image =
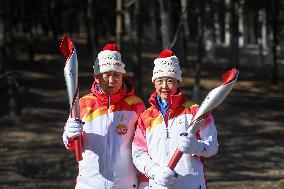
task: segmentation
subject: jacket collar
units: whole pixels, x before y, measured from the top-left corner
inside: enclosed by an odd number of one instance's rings
[[[177,93],[174,95],[170,95],[167,100],[168,102],[168,107],[169,105],[168,111],[170,110],[174,110],[179,106],[185,102],[185,99],[180,89],[178,89]],[[158,94],[155,90],[155,92],[153,92],[148,101],[149,101],[149,103],[157,109],[159,110],[159,106],[156,99],[158,98],[156,98]]]

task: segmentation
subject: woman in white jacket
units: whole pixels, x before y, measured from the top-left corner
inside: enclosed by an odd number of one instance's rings
[[[164,50],[154,62],[155,66],[153,72],[152,80],[155,86],[155,91],[151,96],[149,100],[151,107],[144,111],[139,118],[132,146],[132,154],[134,163],[138,170],[149,178],[149,183],[140,181],[139,188],[149,188],[156,189],[163,188],[180,189],[207,189],[204,167],[204,158],[209,157],[217,153],[218,149],[217,132],[212,115],[208,117],[196,135],[188,134],[181,135],[181,133],[185,133],[198,107],[185,99],[179,87],[181,80],[181,72],[178,60],[174,53],[169,50]],[[177,148],[184,152],[174,171],[166,167]]]

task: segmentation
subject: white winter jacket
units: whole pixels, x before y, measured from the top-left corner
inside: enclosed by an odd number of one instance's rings
[[[99,91],[96,83],[94,83],[91,93],[85,96],[80,99],[80,115],[83,122],[84,122],[82,139],[83,145],[83,151],[82,158],[84,159],[79,162],[79,172],[76,184],[76,189],[130,189],[137,188],[137,172],[132,160],[131,151],[131,143],[133,139],[135,128],[135,124],[139,115],[146,109],[143,103],[138,97],[134,96],[133,86],[130,91],[123,88],[117,93],[108,96]],[[65,142],[67,147],[70,151],[74,150],[74,140],[69,139]]]
[[[132,154],[134,163],[138,170],[149,177],[149,188],[157,189],[166,187],[157,186],[151,177],[151,173],[148,172],[155,163],[162,166],[167,166],[178,145],[178,136],[186,131],[198,107],[185,100],[182,94],[172,95],[168,100],[169,108],[164,119],[159,109],[156,99],[157,93],[154,92],[149,100],[151,107],[144,111],[139,118],[135,135],[132,145]],[[173,184],[172,189],[206,189],[206,180],[205,178],[203,161],[204,157],[208,157],[217,153],[218,149],[217,133],[212,115],[206,121],[197,134],[198,144],[198,150],[196,154],[183,154],[175,169],[175,171],[178,175]]]

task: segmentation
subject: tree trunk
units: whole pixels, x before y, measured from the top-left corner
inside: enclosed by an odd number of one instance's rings
[[[182,17],[183,20],[182,21],[184,37],[183,44],[183,53],[184,51],[183,62],[185,62],[186,64],[187,60],[187,55],[189,47],[189,43],[190,43],[189,39],[190,35],[188,21],[188,0],[181,0],[181,9],[182,14],[185,14]]]
[[[169,49],[171,44],[172,39],[171,20],[171,8],[170,1],[166,0],[159,0],[160,5],[160,9],[161,27],[162,41],[162,45],[163,49]]]
[[[259,54],[259,61],[262,65],[264,62],[264,51],[266,48],[266,24],[265,11],[264,9],[260,9],[259,12],[259,17],[260,29],[261,29],[260,33],[258,37]]]
[[[230,13],[231,12],[227,11],[225,13],[225,45],[226,47],[230,46],[230,41],[231,43],[230,39],[231,37],[230,34],[231,36],[230,27]],[[230,0],[225,0],[225,7],[229,9],[230,5]]]
[[[205,50],[204,54],[206,58],[206,61],[213,62],[214,62],[215,58],[215,50],[216,46],[215,41],[216,41],[214,33],[214,22],[213,24],[209,23],[211,24],[204,24],[204,34],[203,38],[204,44],[204,50]],[[213,18],[208,18],[213,21],[214,21],[214,12],[212,6],[209,6],[209,4],[205,4],[205,8],[203,8],[207,11],[203,14],[206,14],[207,17],[206,18],[213,16]]]
[[[238,38],[239,34],[238,25],[238,18],[237,14],[238,8],[239,7],[238,4],[237,0],[232,0],[230,3],[230,58],[229,69],[234,67],[238,67],[239,63],[239,53]]]
[[[6,91],[8,95],[8,100],[6,106],[8,106],[9,115],[13,116],[21,114],[20,113],[20,109],[21,111],[20,104],[20,95],[18,95],[19,89],[17,81],[12,75],[6,74],[7,77],[2,77],[3,81],[6,85]],[[8,60],[9,58],[9,62],[14,62],[15,56],[14,40],[13,29],[14,24],[13,23],[13,17],[11,16],[7,16],[5,20],[4,33],[4,43],[7,54],[6,53]],[[13,15],[12,2],[8,0],[5,1],[6,15]]]
[[[243,24],[244,20],[243,11],[244,11],[243,6],[243,1],[240,0],[240,4],[239,9],[236,10],[238,11],[237,14],[239,15],[238,20],[238,25],[239,29],[238,33],[240,33],[240,35],[238,35],[238,39],[239,47],[243,47],[244,45],[244,34],[243,36],[244,30],[244,22]]]
[[[221,21],[218,19],[220,19],[219,15],[221,11],[219,11],[219,10],[215,8],[214,11],[214,32],[215,40],[217,45],[220,45],[222,40],[221,37],[221,23],[220,25]]]
[[[273,38],[272,43],[272,56],[273,68],[272,73],[273,75],[272,80],[273,84],[278,84],[278,58],[277,54],[278,38],[278,27],[279,21],[278,23],[279,9],[279,0],[273,0],[272,2],[273,6],[272,25],[272,34]]]
[[[150,11],[149,9],[150,23],[150,29],[149,27],[150,33],[149,31],[150,36],[148,37],[150,37],[152,41],[155,41],[157,37],[157,20],[156,15],[157,17],[156,12],[156,1],[152,0],[149,3],[150,8],[149,6]]]
[[[227,11],[225,9],[226,7],[225,2],[225,0],[219,0],[220,5],[221,7],[225,7],[225,8],[222,9],[221,8],[217,10],[218,15],[217,19],[219,23],[220,27],[220,42],[224,44],[225,44],[225,38],[227,31],[226,33],[227,28],[225,27],[229,25],[226,25],[226,23]]]
[[[262,9],[260,13],[261,15],[261,42],[263,49],[267,49],[267,39],[268,41],[267,36],[267,24],[266,20],[267,22],[266,10],[264,9]]]
[[[129,10],[129,8],[125,11],[124,15],[124,19],[125,31],[125,36],[128,38],[126,39],[131,38],[132,28],[131,14]]]
[[[135,6],[136,0],[135,1],[131,0],[125,0],[123,5],[124,9],[123,13],[124,19],[124,26],[125,32],[124,36],[125,36],[127,40],[132,39],[133,32],[134,28],[133,24],[136,24],[132,22],[135,20],[135,18],[133,18],[133,14],[135,16],[133,12],[135,12]]]
[[[6,68],[4,67],[6,67],[5,64],[5,47],[4,36],[5,26],[3,18],[4,17],[0,17],[0,74],[4,73],[4,72]]]
[[[6,70],[6,57],[5,38],[5,21],[3,16],[1,16],[0,19],[0,84],[1,82],[0,89],[1,90],[0,97],[1,101],[0,102],[0,116],[1,116],[7,113],[8,111],[7,97],[7,93],[5,88],[3,85],[3,77],[4,73]],[[1,2],[1,6],[3,7],[5,6],[5,2]],[[5,10],[7,9],[4,9],[3,13],[4,15],[6,14]]]
[[[13,18],[11,15],[13,15],[12,5],[12,1],[7,0],[5,1],[6,15],[10,15],[9,16],[7,16],[4,22],[5,22],[4,33],[4,44],[6,53],[6,57],[10,60],[9,61],[13,62],[15,61],[10,61],[15,59],[15,50],[14,43],[13,26],[14,26],[13,22]]]
[[[201,66],[203,61],[204,49],[204,42],[203,44],[204,38],[204,16],[204,5],[202,1],[200,1],[198,6],[198,45],[197,60],[195,70],[195,79],[192,97],[192,101],[198,103],[200,103],[200,88],[201,70]]]
[[[88,45],[93,58],[95,58],[97,55],[98,49],[96,45],[96,35],[95,28],[96,28],[94,20],[94,11],[93,0],[87,0],[87,7],[86,24],[88,40]]]
[[[255,32],[255,28],[254,24],[255,26],[254,14],[250,12],[248,14],[248,44],[256,44],[256,37]]]
[[[31,28],[29,28],[29,30],[26,35],[27,41],[27,42],[28,58],[30,63],[32,64],[34,61],[34,43],[33,36]]]
[[[20,96],[18,82],[17,84],[16,78],[8,78],[7,80],[8,96],[9,100],[8,104],[9,110],[9,115],[12,116],[17,116],[21,114],[21,109]],[[12,77],[14,76],[9,76]]]
[[[142,69],[141,60],[141,30],[142,30],[140,14],[141,13],[140,0],[136,0],[134,14],[134,31],[132,36],[135,48],[135,53],[133,56],[133,75],[135,76],[134,81],[135,79],[135,88],[139,96],[143,96],[142,83],[143,83],[142,79],[142,75],[141,73]]]
[[[58,33],[59,33],[57,25],[59,25],[55,22],[59,22],[59,24],[61,24],[60,21],[61,18],[58,18],[55,14],[55,10],[56,2],[52,1],[48,1],[48,5],[47,9],[49,21],[49,26],[50,24],[53,40],[55,45],[56,44],[59,42],[57,41]]]
[[[124,0],[117,0],[116,3],[116,43],[119,47],[121,50],[121,51],[123,50],[122,43],[122,6],[123,2],[122,1]]]

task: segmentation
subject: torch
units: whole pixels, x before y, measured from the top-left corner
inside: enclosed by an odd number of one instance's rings
[[[215,88],[209,92],[197,111],[192,120],[186,133],[190,133],[195,134],[199,130],[202,125],[203,120],[208,117],[208,116],[213,109],[220,105],[227,96],[232,89],[235,84],[237,80],[238,75],[238,71],[234,68],[229,71],[223,74],[222,77],[222,83],[219,87]],[[169,168],[173,170],[184,153],[177,149],[176,150],[170,161],[168,165]]]
[[[70,39],[65,35],[64,35],[60,45],[60,50],[63,55],[66,59],[64,70],[64,73],[66,84],[68,96],[70,108],[70,116],[68,117],[74,118],[79,120],[80,118],[79,103],[79,99],[78,78],[78,66],[77,55],[75,47]],[[81,136],[78,136],[74,138],[75,151],[76,159],[78,161],[82,160],[82,147]]]

